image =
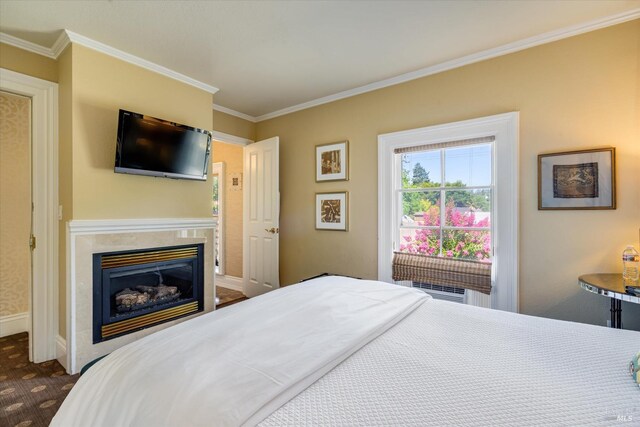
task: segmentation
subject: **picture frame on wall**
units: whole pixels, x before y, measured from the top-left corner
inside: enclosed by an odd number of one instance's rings
[[[348,180],[348,141],[342,141],[337,143],[325,144],[316,146],[316,182]]]
[[[538,155],[538,210],[585,210],[616,209],[615,152],[615,147],[602,148],[552,153]]]
[[[316,193],[316,230],[325,230],[348,231],[348,192],[335,192],[333,193]]]

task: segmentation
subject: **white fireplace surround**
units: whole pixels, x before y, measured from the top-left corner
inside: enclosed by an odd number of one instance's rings
[[[212,218],[163,218],[157,219],[72,220],[67,223],[67,271],[66,312],[66,356],[62,356],[62,361],[69,373],[78,373],[85,364],[141,337],[210,311],[214,309],[215,288],[214,283],[214,244],[216,220]],[[184,318],[157,325],[100,343],[93,344],[92,337],[93,308],[92,257],[94,253],[180,245],[204,242],[205,273],[204,294],[204,311]]]

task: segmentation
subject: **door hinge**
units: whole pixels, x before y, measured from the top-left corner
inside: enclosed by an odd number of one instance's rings
[[[36,237],[32,234],[29,239],[29,246],[32,251],[36,249]]]

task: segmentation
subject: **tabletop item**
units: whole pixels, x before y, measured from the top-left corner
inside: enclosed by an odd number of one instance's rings
[[[622,256],[623,264],[623,279],[626,285],[637,286],[639,278],[639,273],[640,255],[632,245],[628,245],[624,251]]]

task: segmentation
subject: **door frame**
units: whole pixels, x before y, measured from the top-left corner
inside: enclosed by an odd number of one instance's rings
[[[59,211],[58,204],[58,84],[2,68],[0,68],[0,90],[21,95],[31,98],[31,164],[33,213],[32,232],[36,239],[36,248],[32,252],[32,277],[30,289],[28,325],[30,360],[36,363],[56,359],[56,344],[58,333],[58,310],[59,288],[58,271],[59,265],[58,232]]]
[[[211,172],[212,177],[217,174],[218,176],[218,205],[219,213],[216,219],[218,232],[216,238],[216,242],[218,246],[218,252],[219,272],[215,272],[216,276],[225,276],[225,270],[224,266],[225,258],[225,252],[224,248],[225,240],[225,216],[224,212],[225,206],[225,162],[216,162],[212,163]],[[215,246],[214,248],[214,272],[215,270]]]

